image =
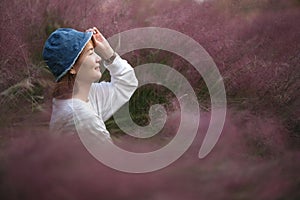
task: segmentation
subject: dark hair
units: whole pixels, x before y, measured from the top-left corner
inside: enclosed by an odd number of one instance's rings
[[[72,98],[76,75],[68,72],[66,75],[65,75],[55,84],[52,95],[54,97],[52,98],[63,99],[68,99]]]

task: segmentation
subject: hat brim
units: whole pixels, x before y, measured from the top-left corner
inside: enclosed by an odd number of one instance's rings
[[[75,63],[78,58],[87,44],[91,39],[93,34],[92,32],[85,32],[85,35],[83,41],[85,41],[81,44],[83,44],[80,49],[80,50],[77,54],[75,58],[74,58],[72,62],[65,70],[65,71],[58,76],[55,81],[58,82],[72,67]]]

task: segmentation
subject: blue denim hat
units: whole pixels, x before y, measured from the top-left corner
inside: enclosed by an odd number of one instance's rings
[[[82,32],[69,28],[59,28],[50,35],[45,44],[43,51],[43,57],[46,63],[55,77],[56,78],[56,82],[60,80],[72,67],[82,51],[91,38],[93,33],[91,32]]]

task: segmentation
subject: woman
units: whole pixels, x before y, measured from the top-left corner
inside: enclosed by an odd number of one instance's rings
[[[104,122],[125,103],[129,100],[137,87],[138,83],[132,67],[116,53],[114,51],[98,29],[94,27],[83,32],[68,28],[60,28],[53,32],[46,41],[43,51],[43,57],[48,66],[55,77],[57,82],[53,93],[53,106],[50,124],[50,131],[58,133],[91,133],[104,141],[111,140],[109,133],[106,128]],[[100,64],[102,64],[109,70],[111,77],[111,82],[98,82],[101,77]]]

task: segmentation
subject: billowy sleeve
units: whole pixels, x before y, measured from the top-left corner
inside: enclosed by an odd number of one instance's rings
[[[93,107],[104,122],[111,117],[121,106],[128,102],[131,97],[138,86],[138,81],[135,75],[134,70],[128,62],[117,55],[112,64],[108,65],[103,65],[109,70],[111,77],[111,81],[107,82],[93,83],[89,94],[89,98]]]

